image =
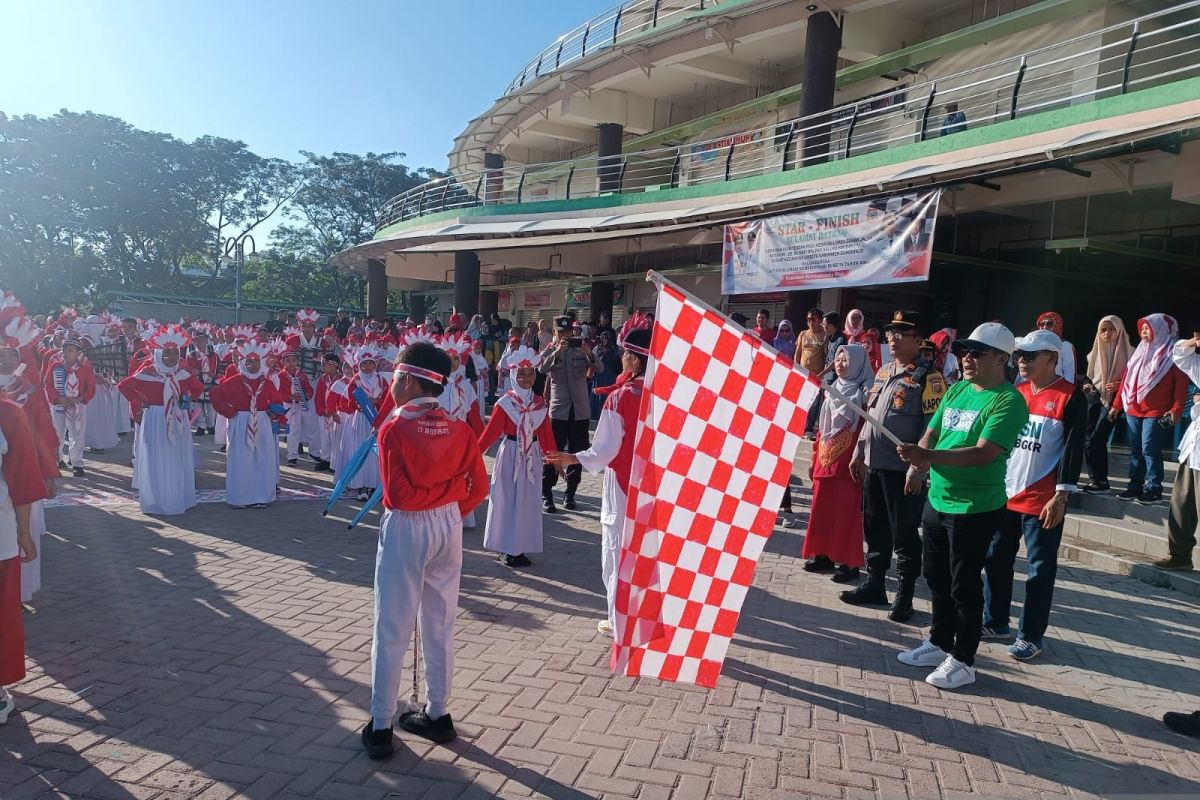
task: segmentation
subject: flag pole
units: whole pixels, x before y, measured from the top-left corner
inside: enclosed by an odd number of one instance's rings
[[[830,395],[844,403],[849,409],[862,418],[890,441],[898,447],[904,444],[897,436],[890,431],[879,421],[870,416],[868,412],[847,398],[831,385],[823,385],[823,389]],[[660,289],[665,284],[670,284],[672,288],[684,295],[691,301],[701,307],[718,314],[731,323],[736,325],[725,314],[671,281],[665,276],[654,270],[648,270],[646,277],[647,282],[653,282]],[[778,353],[770,342],[761,343]],[[792,365],[799,371],[804,371],[806,375],[812,375],[798,366]]]

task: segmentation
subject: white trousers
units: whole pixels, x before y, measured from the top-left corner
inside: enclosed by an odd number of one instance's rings
[[[298,458],[300,444],[307,444],[311,449],[314,442],[319,442],[319,436],[315,411],[310,401],[306,408],[298,403],[294,403],[288,411],[289,431],[287,435],[287,456],[289,460]]]
[[[626,495],[619,484],[612,469],[605,469],[602,487],[601,533],[602,577],[606,593],[608,620],[616,637],[616,599],[621,541],[624,529],[629,523],[626,513]]]
[[[57,407],[52,410],[52,420],[58,436],[59,446],[59,459],[67,458],[71,467],[82,467],[86,421],[85,406],[76,406],[77,411],[73,413]]]
[[[371,712],[376,730],[391,728],[397,709],[403,669],[419,611],[427,713],[434,719],[447,713],[454,659],[454,632],[462,564],[462,525],[458,505],[453,503],[432,510],[411,512],[387,509],[381,518],[375,577],[374,633],[372,647],[372,689]]]

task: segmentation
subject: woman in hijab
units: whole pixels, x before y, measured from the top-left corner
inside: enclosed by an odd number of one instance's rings
[[[833,363],[835,379],[832,385],[843,398],[827,393],[820,411],[810,473],[813,483],[811,509],[802,554],[807,559],[803,568],[810,572],[834,572],[833,581],[841,583],[856,580],[864,563],[863,542],[862,487],[850,477],[849,467],[863,419],[850,408],[850,403],[861,407],[874,376],[862,345],[848,344],[838,348]]]
[[[793,360],[797,343],[795,333],[792,324],[785,319],[780,321],[772,345],[777,350],[783,355]]]
[[[882,356],[880,348],[880,339],[874,330],[865,328],[865,315],[860,309],[852,309],[846,316],[843,332],[847,344],[858,344],[864,347],[873,374],[882,367]]]
[[[1136,499],[1140,504],[1149,505],[1161,500],[1164,471],[1161,442],[1181,416],[1188,382],[1187,376],[1174,365],[1171,352],[1178,337],[1178,324],[1173,317],[1156,313],[1139,320],[1137,326],[1141,340],[1129,360],[1108,417],[1113,423],[1122,411],[1126,414],[1129,434],[1129,486],[1118,497],[1124,500]]]
[[[1110,435],[1115,423],[1108,417],[1123,374],[1133,351],[1122,320],[1114,315],[1107,315],[1100,320],[1092,349],[1087,356],[1087,377],[1094,388],[1099,401],[1089,409],[1089,422],[1085,453],[1091,480],[1083,489],[1088,492],[1107,492],[1110,488],[1108,477],[1108,449]]]
[[[1053,311],[1047,311],[1037,317],[1036,326],[1039,329],[1049,330],[1059,337],[1062,342],[1062,347],[1057,370],[1058,375],[1074,383],[1077,375],[1076,370],[1077,360],[1074,347],[1065,339],[1064,332],[1063,319],[1061,315]]]

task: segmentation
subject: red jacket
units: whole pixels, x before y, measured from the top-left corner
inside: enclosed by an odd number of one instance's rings
[[[482,504],[489,491],[488,476],[474,435],[467,425],[451,419],[442,409],[427,402],[415,401],[404,406],[382,423],[377,435],[384,506],[389,509],[416,511],[434,509],[456,501],[463,516]]]
[[[320,417],[332,416],[338,410],[336,401],[337,395],[330,397],[330,389],[333,383],[340,379],[339,374],[328,375],[323,373],[318,379],[314,391],[316,414]]]
[[[91,366],[85,359],[81,358],[72,368],[67,368],[68,379],[72,372],[79,383],[77,399],[84,404],[91,401],[95,394],[96,388],[96,381],[94,372]],[[58,366],[66,367],[62,357],[58,356],[50,359],[45,365],[42,375],[43,387],[49,404],[60,407],[63,403],[63,399],[56,387],[55,371]]]
[[[162,406],[164,402],[164,384],[158,380],[148,380],[139,378],[134,374],[121,380],[118,384],[118,390],[128,399],[140,419],[140,410],[150,406]],[[197,399],[204,392],[204,387],[197,379],[185,370],[178,377],[181,394]],[[153,366],[144,368],[138,372],[153,372]]]
[[[20,406],[5,398],[0,400],[0,428],[7,442],[8,451],[4,454],[1,469],[13,507],[26,505],[47,497],[45,482],[42,476],[38,452],[33,433]]]
[[[1180,420],[1186,396],[1188,377],[1178,367],[1172,366],[1159,382],[1148,392],[1142,401],[1128,408],[1123,407],[1122,394],[1124,383],[1128,376],[1128,368],[1124,371],[1113,402],[1113,408],[1136,418],[1158,418],[1163,416],[1169,411],[1175,420]]]
[[[235,377],[225,379],[209,390],[209,397],[215,411],[227,418],[233,418],[240,411],[249,411],[252,392],[258,390],[258,395],[255,410],[266,411],[269,405],[279,400],[277,391],[265,375],[252,380],[239,374]]]

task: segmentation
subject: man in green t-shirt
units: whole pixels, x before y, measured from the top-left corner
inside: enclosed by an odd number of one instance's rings
[[[975,682],[974,657],[981,637],[983,598],[982,572],[993,533],[998,529],[1007,499],[1005,483],[1007,458],[1029,416],[1025,400],[1005,378],[1005,367],[1016,345],[1013,333],[1000,323],[986,323],[977,327],[968,338],[955,342],[955,353],[961,361],[964,380],[949,388],[919,444],[903,444],[897,451],[916,471],[930,471],[930,484],[922,521],[924,542],[922,569],[931,593],[932,619],[929,637],[919,647],[899,654],[900,662],[913,666],[937,666],[925,682],[943,689],[954,689]]]

